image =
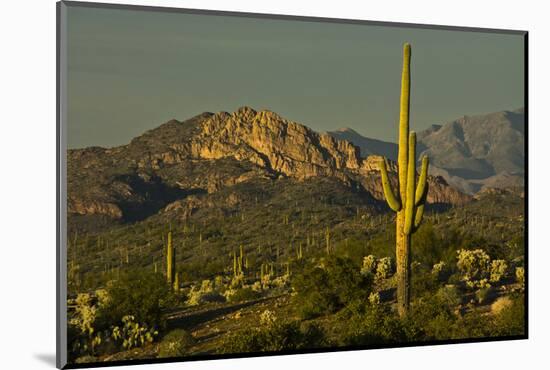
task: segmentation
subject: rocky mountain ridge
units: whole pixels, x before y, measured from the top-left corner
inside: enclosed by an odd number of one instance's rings
[[[369,193],[375,199],[381,200],[383,196],[377,166],[380,156],[373,155],[363,158],[358,147],[345,140],[338,140],[328,134],[320,134],[303,125],[286,119],[271,111],[256,111],[248,107],[243,107],[234,112],[204,113],[183,122],[172,120],[135,138],[127,145],[107,149],[98,147],[70,150],[68,154],[68,210],[70,214],[85,215],[102,215],[115,219],[141,219],[162,211],[172,203],[193,195],[213,193],[223,188],[255,179],[289,179],[296,182],[325,177],[336,178],[346,191],[362,190]],[[431,203],[462,204],[472,199],[449,186],[441,177],[429,177],[430,189],[427,201]],[[390,163],[390,170],[396,171],[395,163]]]

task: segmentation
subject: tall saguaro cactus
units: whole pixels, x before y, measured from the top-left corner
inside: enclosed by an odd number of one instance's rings
[[[425,201],[428,189],[427,176],[429,161],[427,156],[423,156],[420,177],[416,179],[416,133],[409,130],[410,78],[410,68],[411,46],[406,42],[403,52],[403,62],[400,105],[399,139],[398,160],[398,177],[399,189],[396,195],[392,189],[387,170],[387,160],[383,158],[379,165],[384,194],[389,207],[397,213],[396,226],[397,289],[398,313],[402,317],[407,313],[410,301],[410,263],[411,235],[419,228],[423,215]]]
[[[167,257],[166,266],[166,272],[167,282],[172,286],[175,280],[175,271],[176,273],[175,264],[175,252],[174,247],[172,243],[172,234],[169,230],[167,238],[167,248],[166,259]]]

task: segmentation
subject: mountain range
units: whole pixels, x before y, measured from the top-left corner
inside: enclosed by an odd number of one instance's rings
[[[353,195],[354,198],[378,208],[385,207],[377,164],[386,145],[382,142],[365,138],[365,143],[371,143],[369,155],[360,155],[365,149],[347,140],[335,139],[334,134],[318,133],[303,125],[266,110],[257,111],[249,107],[243,107],[234,112],[203,113],[184,121],[171,120],[133,139],[129,144],[111,148],[93,147],[68,150],[68,211],[72,219],[88,222],[98,219],[104,220],[135,221],[168,212],[176,212],[179,217],[188,217],[203,207],[233,207],[239,200],[251,197],[249,193],[238,193],[249,184],[255,184],[247,189],[261,189],[261,183],[282,193],[291,189],[296,193],[302,190],[305,183],[311,189],[323,189],[320,198],[332,193]],[[472,197],[452,187],[440,176],[429,176],[429,190],[427,201],[432,204],[457,205],[471,201]],[[396,182],[396,164],[390,162],[391,181]],[[255,196],[262,196],[261,192],[256,192]]]
[[[419,157],[427,154],[430,158],[430,174],[442,177],[452,186],[467,194],[473,194],[488,188],[524,187],[525,170],[524,135],[525,129],[524,108],[516,110],[462,117],[442,125],[433,125],[417,134]],[[395,161],[397,154],[397,144],[364,137],[352,129],[345,128],[328,133],[335,138],[350,142],[359,147],[362,156],[383,155]]]

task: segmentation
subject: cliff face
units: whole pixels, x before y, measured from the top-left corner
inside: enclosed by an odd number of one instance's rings
[[[377,164],[380,157],[373,155],[362,158],[358,147],[345,140],[338,140],[328,134],[320,134],[298,123],[285,119],[270,111],[256,111],[248,107],[243,107],[232,113],[220,112],[215,114],[205,113],[183,122],[172,120],[132,140],[130,144],[110,149],[90,148],[69,151],[68,160],[69,194],[69,212],[83,215],[90,214],[102,214],[114,218],[132,218],[129,213],[146,215],[161,211],[170,203],[201,192],[212,193],[226,187],[259,178],[276,179],[281,177],[294,179],[298,181],[319,177],[337,178],[344,187],[361,187],[377,199],[383,199]],[[428,202],[460,204],[469,201],[469,197],[451,188],[442,178],[431,177]],[[390,171],[397,171],[393,161],[390,165]]]

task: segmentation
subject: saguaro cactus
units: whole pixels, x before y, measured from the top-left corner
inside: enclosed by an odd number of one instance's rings
[[[174,285],[175,275],[175,252],[174,247],[172,243],[172,235],[171,231],[169,232],[168,233],[167,240],[166,267],[166,273],[167,281],[170,285]]]
[[[410,75],[410,68],[411,46],[406,42],[403,52],[403,62],[400,105],[399,139],[398,160],[398,175],[399,191],[394,195],[387,171],[387,160],[383,158],[379,165],[385,199],[391,209],[397,212],[396,225],[397,290],[398,312],[401,317],[407,313],[410,301],[410,258],[411,236],[418,228],[422,220],[424,209],[424,205],[428,189],[427,176],[429,161],[427,156],[423,156],[421,170],[417,181],[416,176],[416,135],[414,131],[409,132]]]
[[[173,289],[176,293],[179,292],[179,285],[180,287],[179,280],[179,275],[176,271],[173,285]]]

